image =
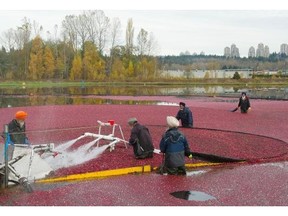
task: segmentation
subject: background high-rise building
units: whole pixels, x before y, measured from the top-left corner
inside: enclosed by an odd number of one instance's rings
[[[259,43],[258,46],[257,50],[256,51],[256,57],[263,57],[268,58],[270,54],[269,48],[266,44],[265,47],[263,43]]]
[[[232,43],[231,48],[227,47],[224,48],[224,55],[226,58],[231,57],[233,58],[240,57],[239,50],[235,44],[233,44]]]
[[[248,58],[258,57],[269,58],[270,56],[270,49],[268,45],[264,45],[263,43],[259,43],[256,50],[255,49],[253,46],[250,47],[248,51]],[[224,48],[224,55],[226,58],[230,57],[234,58],[236,57],[240,57],[239,50],[235,44],[233,44],[232,43],[231,48],[227,47]],[[280,54],[286,54],[288,57],[288,44],[286,43],[284,43],[280,45]]]
[[[224,50],[224,56],[227,58],[231,56],[231,51],[229,47],[225,47]]]
[[[281,44],[280,49],[280,54],[284,54],[288,55],[288,44]]]
[[[255,53],[255,49],[252,45],[249,49],[248,53],[248,57],[250,57],[254,58],[256,54]]]
[[[257,50],[256,51],[256,57],[264,57],[264,44],[263,43],[259,43],[258,46]]]
[[[269,48],[266,44],[265,46],[264,49],[264,57],[267,58],[268,58],[270,54]]]
[[[232,58],[239,57],[240,57],[239,50],[234,43],[233,45],[232,43],[231,48],[231,56]]]

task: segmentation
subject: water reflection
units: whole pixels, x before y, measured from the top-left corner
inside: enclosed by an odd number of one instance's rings
[[[137,101],[137,95],[138,96],[202,96],[233,97],[238,97],[243,90],[248,93],[250,98],[281,100],[288,100],[288,88],[277,87],[273,88],[262,87],[260,88],[249,88],[246,85],[242,87],[206,85],[200,86],[176,86],[178,87],[170,86],[148,86],[142,85],[140,86],[100,86],[54,87],[29,88],[25,87],[5,88],[0,88],[0,107],[6,107],[44,105],[63,105],[96,104],[153,104],[164,105],[159,101]],[[136,100],[116,100],[97,98],[97,96],[108,96],[135,96]]]
[[[0,99],[0,107],[18,107],[31,106],[52,105],[90,105],[111,104],[115,104],[119,105],[120,104],[133,105],[137,104],[142,105],[154,104],[157,105],[158,101],[146,101],[124,100],[114,100],[110,99],[94,98],[90,98],[78,96],[74,97],[64,96],[55,96],[51,96],[18,97],[5,97]]]
[[[179,191],[171,193],[171,195],[177,198],[183,199],[185,200],[202,201],[206,201],[212,199],[216,199],[216,198],[206,193],[198,191]]]

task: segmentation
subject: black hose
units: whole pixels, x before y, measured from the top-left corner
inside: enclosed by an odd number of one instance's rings
[[[247,161],[249,160],[244,159],[240,159],[230,158],[219,156],[211,154],[208,154],[196,152],[192,152],[193,157],[200,160],[218,163],[225,162],[240,162]],[[275,140],[276,141],[282,142],[286,144],[288,144],[288,143],[280,139],[263,135],[255,134],[246,132],[229,130],[222,129],[208,128],[194,127],[192,128],[186,128],[189,130],[198,130],[217,131],[224,132],[241,134],[250,135],[258,137],[261,137]],[[267,159],[270,159],[286,155],[288,152],[284,152],[284,153],[280,155],[262,158],[258,159],[250,160],[248,161],[250,162]],[[145,125],[147,126],[166,127],[163,125]],[[178,128],[182,128],[184,127],[180,127]]]
[[[201,160],[206,161],[217,163],[222,163],[227,162],[225,163],[232,162],[242,162],[246,160],[242,159],[238,159],[225,157],[209,154],[202,153],[196,152],[192,152],[192,154],[193,158]]]

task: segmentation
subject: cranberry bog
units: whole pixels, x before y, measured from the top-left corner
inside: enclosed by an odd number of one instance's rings
[[[123,96],[103,97],[113,100],[150,100],[159,101],[159,105],[117,105],[109,104],[89,105],[37,106],[4,108],[0,110],[0,121],[2,125],[6,124],[13,118],[16,111],[23,110],[29,113],[26,122],[27,134],[32,145],[42,143],[52,143],[56,146],[78,137],[85,132],[98,133],[99,126],[97,121],[107,122],[113,120],[115,124],[120,125],[125,139],[129,139],[130,129],[126,121],[132,117],[136,117],[140,123],[148,127],[152,136],[155,148],[159,149],[159,143],[162,135],[166,129],[166,116],[170,115],[175,116],[178,110],[178,104],[181,100],[192,110],[194,122],[194,129],[179,128],[187,138],[192,152],[202,153],[206,155],[235,159],[243,162],[209,163],[209,158],[200,158],[186,159],[188,173],[186,177],[158,175],[155,171],[162,162],[162,154],[154,154],[153,158],[138,160],[134,159],[132,147],[119,142],[113,151],[107,149],[92,159],[57,169],[51,179],[102,171],[122,169],[127,167],[150,166],[152,172],[116,176],[107,178],[83,179],[76,181],[65,181],[45,183],[36,182],[33,184],[34,192],[29,195],[18,187],[1,190],[0,197],[0,205],[80,206],[118,206],[137,205],[152,206],[187,206],[210,205],[214,206],[227,205],[288,205],[287,195],[288,189],[284,183],[287,178],[288,138],[287,134],[288,106],[287,101],[251,100],[252,110],[247,114],[230,111],[237,106],[237,99],[217,98],[179,98],[170,96],[164,97],[127,97]],[[181,199],[171,195],[174,191],[202,191],[214,198],[205,201]],[[85,141],[72,144],[69,150],[76,151]],[[102,133],[109,133],[111,128],[107,127]],[[116,128],[115,133],[118,137],[122,136]],[[92,198],[94,193],[98,194],[96,200]],[[152,189],[144,192],[146,187]],[[82,198],[77,200],[80,193]],[[139,181],[142,186],[137,186]],[[197,164],[205,164],[199,167]]]

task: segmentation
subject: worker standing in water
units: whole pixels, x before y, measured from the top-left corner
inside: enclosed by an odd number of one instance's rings
[[[160,143],[160,149],[161,151],[164,155],[164,161],[159,170],[158,173],[162,174],[166,173],[172,175],[186,175],[185,160],[185,156],[186,156],[191,159],[192,159],[192,153],[190,150],[190,148],[187,140],[183,133],[179,131],[178,126],[179,128],[179,122],[175,117],[171,116],[167,116],[167,124],[168,128],[163,135],[161,140]]]
[[[180,102],[179,105],[179,111],[177,112],[176,119],[180,120],[181,122],[182,127],[189,128],[193,128],[193,118],[192,111],[188,108],[184,102]]]
[[[26,135],[26,128],[25,121],[28,114],[26,112],[22,111],[18,111],[17,113],[16,111],[15,117],[8,125],[8,132],[10,136],[10,139],[13,144],[29,144],[28,139]]]
[[[139,124],[137,119],[134,117],[128,120],[128,123],[131,128],[131,132],[129,142],[129,144],[133,146],[134,155],[136,159],[152,158],[153,156],[154,147],[153,144],[150,132],[149,132],[148,128],[143,125]]]
[[[251,109],[250,101],[247,95],[246,96],[246,92],[242,92],[241,95],[241,97],[239,99],[238,106],[234,109],[231,111],[233,112],[237,111],[240,108],[241,113],[248,113],[249,109],[250,111]]]

